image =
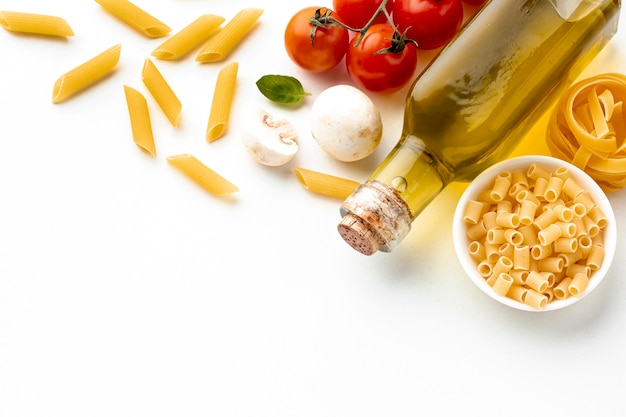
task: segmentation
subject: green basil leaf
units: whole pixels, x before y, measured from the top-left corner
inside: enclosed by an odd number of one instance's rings
[[[309,96],[312,94],[305,92],[305,91],[300,81],[293,77],[282,75],[264,75],[256,83],[257,87],[264,96],[270,100],[282,104],[296,104],[303,100],[304,96]]]

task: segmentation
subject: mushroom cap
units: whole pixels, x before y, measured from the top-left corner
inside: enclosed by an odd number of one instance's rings
[[[313,137],[322,149],[332,157],[338,160],[348,162],[356,161],[371,155],[378,146],[381,140],[383,130],[382,119],[379,111],[370,98],[360,90],[349,85],[341,85],[330,86],[318,96],[313,104],[311,114],[311,132]]]

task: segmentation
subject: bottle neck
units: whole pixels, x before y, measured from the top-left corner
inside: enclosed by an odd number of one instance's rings
[[[367,181],[356,189],[343,203],[340,210],[342,218],[338,226],[338,231],[347,243],[362,254],[371,255],[377,251],[390,252],[403,240],[410,230],[412,222],[443,189],[452,177],[430,154],[421,140],[413,136],[407,135],[401,139],[392,151]]]

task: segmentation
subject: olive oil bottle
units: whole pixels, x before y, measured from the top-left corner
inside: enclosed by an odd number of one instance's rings
[[[342,217],[337,229],[345,241],[361,253],[370,255],[378,251],[391,252],[409,232],[413,220],[450,182],[470,180],[491,164],[506,157],[536,120],[609,41],[616,32],[622,0],[490,0],[451,42],[429,65],[414,82],[407,97],[402,134],[398,143],[365,183],[360,185],[343,203],[340,210]]]

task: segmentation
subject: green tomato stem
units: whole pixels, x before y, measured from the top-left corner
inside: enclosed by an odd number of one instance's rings
[[[394,30],[394,39],[397,38],[402,40],[403,42],[410,41],[405,39],[403,34],[400,33],[395,25],[391,16],[385,7],[389,0],[382,0],[382,2],[369,20],[362,28],[353,28],[338,20],[333,17],[331,12],[327,12],[322,16],[320,9],[317,10],[315,16],[310,19],[312,25],[311,34],[311,43],[314,44],[315,31],[319,28],[326,28],[330,25],[333,25],[342,27],[349,31],[354,32],[359,34],[354,44],[355,47],[359,45],[368,29],[372,26],[377,18],[381,13],[384,14],[388,22]],[[403,44],[400,49],[403,49]]]

